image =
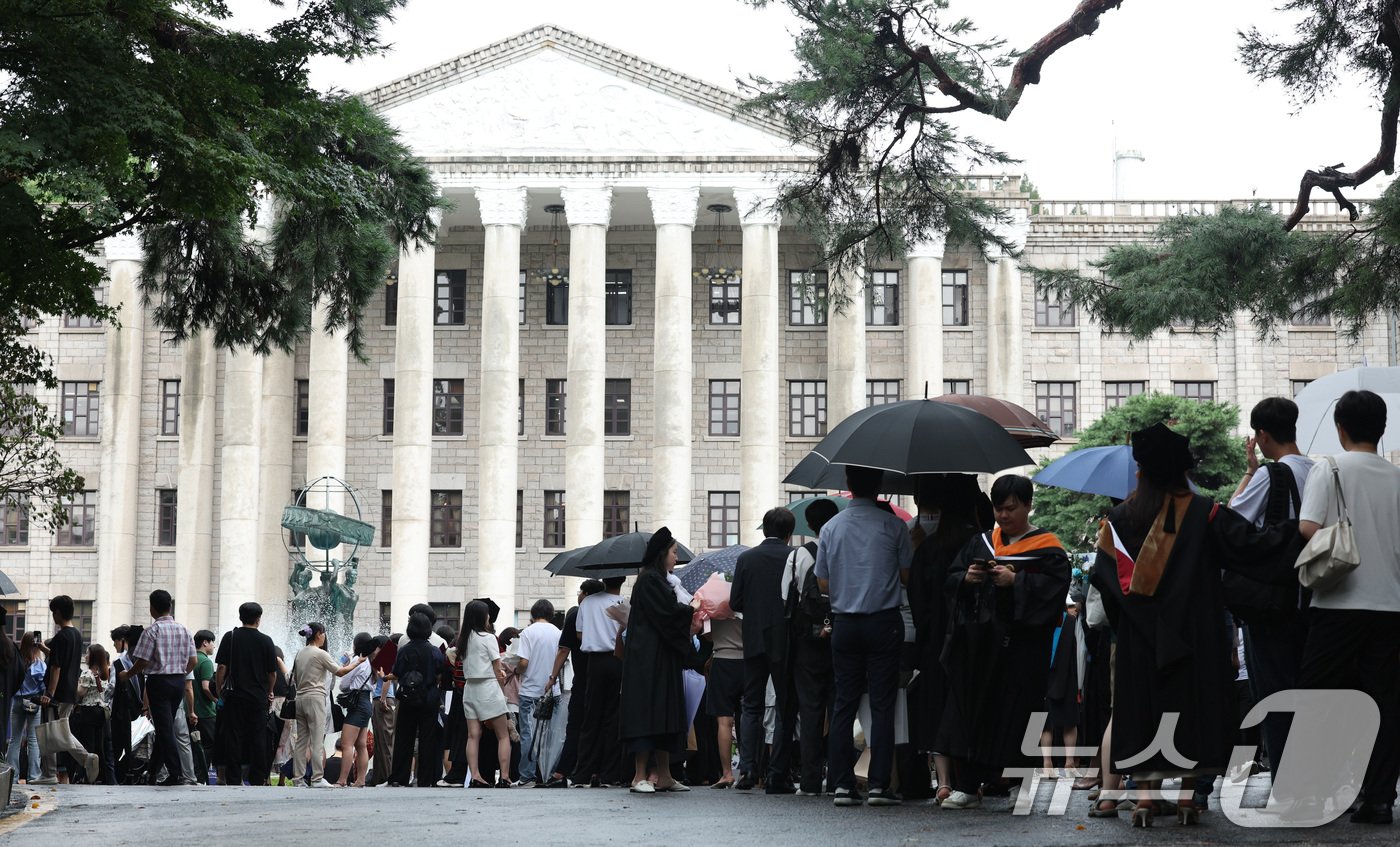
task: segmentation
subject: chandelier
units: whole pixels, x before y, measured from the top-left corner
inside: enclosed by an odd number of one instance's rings
[[[707,206],[707,210],[714,213],[715,219],[716,238],[714,252],[704,266],[696,270],[693,275],[698,279],[705,279],[714,284],[721,284],[729,282],[740,276],[740,268],[722,265],[722,255],[723,245],[720,228],[722,215],[733,210],[730,206],[721,204],[712,204]]]
[[[558,253],[560,226],[560,216],[565,210],[565,206],[558,204],[552,204],[544,207],[544,211],[552,216],[550,231],[551,241],[551,257],[548,267],[537,269],[533,272],[534,276],[552,286],[558,286],[568,282],[568,272],[567,267],[561,267],[559,260]]]

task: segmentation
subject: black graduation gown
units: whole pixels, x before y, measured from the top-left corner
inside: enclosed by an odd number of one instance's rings
[[[907,688],[910,743],[915,751],[928,752],[936,750],[937,735],[947,696],[946,676],[941,660],[948,628],[948,604],[944,593],[949,565],[976,532],[971,526],[942,528],[924,540],[915,551],[910,569],[907,592],[916,632],[914,668],[920,672]]]
[[[1077,638],[1078,618],[1066,614],[1059,628],[1059,636],[1056,642],[1052,633],[1053,653],[1046,696],[1047,728],[1065,728],[1078,727],[1079,721],[1078,642]]]
[[[662,749],[669,749],[672,740],[687,731],[682,670],[695,667],[697,655],[689,633],[692,611],[690,606],[677,602],[674,591],[662,573],[653,569],[644,569],[637,579],[631,597],[622,671],[619,730],[621,740],[665,739]]]
[[[972,560],[989,558],[990,532],[972,538],[948,569],[945,588],[950,604],[950,630],[943,661],[947,674],[949,691],[939,735],[939,752],[962,758],[998,772],[1009,766],[1040,766],[1039,760],[1026,756],[1019,751],[1032,712],[1043,710],[1048,681],[1053,632],[1062,614],[1070,580],[1070,565],[1067,553],[1060,546],[1021,554],[1013,586],[999,589],[988,580],[976,586],[963,581]],[[1037,528],[1025,538],[1049,533]]]
[[[1238,732],[1231,692],[1236,674],[1231,663],[1232,635],[1228,630],[1221,581],[1221,567],[1252,576],[1286,540],[1275,531],[1259,531],[1234,512],[1196,494],[1178,520],[1178,535],[1154,596],[1126,596],[1119,581],[1115,557],[1099,549],[1091,580],[1103,597],[1106,614],[1116,637],[1113,713],[1113,771],[1136,774],[1140,779],[1166,778],[1177,775],[1223,773]],[[1194,764],[1187,768],[1171,761],[1161,751],[1128,769],[1118,763],[1136,756],[1150,746],[1166,713],[1180,714],[1173,741],[1181,759]],[[1125,506],[1119,506],[1108,515],[1129,555],[1137,557],[1147,531],[1124,531]]]

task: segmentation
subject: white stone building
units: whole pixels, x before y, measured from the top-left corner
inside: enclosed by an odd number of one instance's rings
[[[379,536],[360,566],[358,626],[376,631],[391,605],[395,627],[412,602],[433,601],[451,620],[470,597],[491,596],[521,619],[537,596],[564,599],[566,584],[540,570],[553,554],[614,532],[665,524],[697,550],[756,540],[763,511],[790,498],[780,480],[833,422],[868,403],[955,391],[994,394],[1035,409],[1068,437],[1127,395],[1149,390],[1230,399],[1244,407],[1338,369],[1390,361],[1394,343],[1382,321],[1354,344],[1329,326],[1293,326],[1275,343],[1261,343],[1246,322],[1221,337],[1184,331],[1139,343],[1105,332],[1038,296],[1012,260],[985,257],[972,245],[919,244],[902,261],[878,265],[846,311],[825,316],[806,299],[825,282],[816,250],[769,211],[776,176],[809,158],[774,124],[736,112],[736,95],[568,32],[544,26],[373,90],[367,99],[397,125],[454,203],[436,244],[406,253],[368,316],[367,365],[348,355],[342,338],[315,332],[290,356],[216,350],[208,336],[175,346],[144,315],[135,292],[139,256],[130,237],[108,242],[109,302],[121,304],[122,330],[54,319],[35,329],[36,341],[55,356],[61,389],[47,396],[70,424],[61,449],[91,489],[72,509],[73,524],[52,537],[29,529],[22,512],[4,512],[0,565],[22,592],[6,599],[15,629],[45,626],[48,598],[65,592],[80,602],[80,626],[99,641],[117,623],[145,619],[144,594],[168,586],[190,628],[230,626],[239,602],[258,599],[272,628],[285,625],[288,569],[280,511],[306,480],[332,474],[358,489]],[[1215,204],[1031,200],[1014,177],[975,177],[968,185],[1014,212],[1029,261],[1049,266],[1082,266],[1116,244],[1146,237],[1165,216]],[[742,278],[718,285],[692,274],[711,261],[742,267]],[[1324,202],[1307,225],[1336,225]],[[567,281],[545,281],[536,271],[557,265]],[[562,205],[556,249],[548,206]],[[711,205],[730,206],[715,227]]]

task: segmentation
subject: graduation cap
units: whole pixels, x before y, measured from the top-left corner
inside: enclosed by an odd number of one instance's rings
[[[487,606],[488,612],[489,622],[494,625],[500,613],[500,608],[498,604],[487,596],[486,598],[475,598],[470,602],[482,602]]]
[[[1172,430],[1162,423],[1131,433],[1132,457],[1147,474],[1157,477],[1175,477],[1192,469],[1196,463],[1188,438]]]
[[[664,526],[655,531],[649,540],[642,561],[643,566],[655,562],[662,555],[676,542],[668,527]]]

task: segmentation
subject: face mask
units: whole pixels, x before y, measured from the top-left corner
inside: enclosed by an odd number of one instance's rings
[[[920,515],[917,522],[926,535],[932,535],[936,532],[940,523],[941,515]]]

